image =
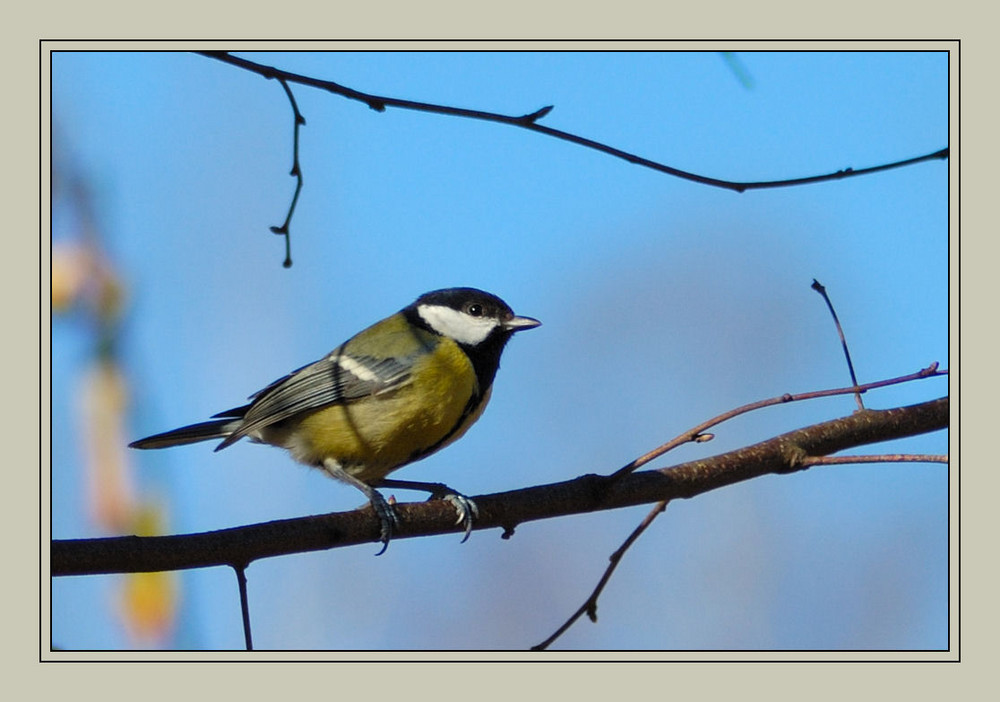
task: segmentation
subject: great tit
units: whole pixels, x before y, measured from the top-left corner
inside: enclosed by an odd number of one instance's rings
[[[481,415],[488,401],[503,348],[515,332],[539,326],[539,320],[515,315],[509,306],[497,296],[472,288],[451,288],[426,293],[404,309],[362,331],[319,360],[298,369],[251,395],[249,403],[214,415],[212,420],[139,439],[129,447],[152,449],[222,438],[216,452],[243,438],[287,449],[296,461],[322,469],[331,477],[355,487],[366,495],[381,523],[382,552],[387,546],[398,518],[375,486],[424,490],[453,502],[468,538],[476,508],[471,500],[441,484],[386,480],[388,473],[435,452],[461,437]]]

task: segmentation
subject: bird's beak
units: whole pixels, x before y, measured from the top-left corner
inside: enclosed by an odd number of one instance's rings
[[[515,316],[510,319],[505,321],[503,325],[505,329],[514,332],[532,328],[539,326],[542,323],[538,320],[530,317]]]

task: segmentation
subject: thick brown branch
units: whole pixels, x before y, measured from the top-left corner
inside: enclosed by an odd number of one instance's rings
[[[948,428],[949,402],[946,397],[915,405],[887,410],[863,410],[843,418],[812,425],[736,451],[663,469],[638,472],[613,480],[606,476],[586,475],[564,482],[475,497],[479,512],[474,529],[502,528],[508,536],[518,524],[529,521],[688,497],[769,473],[784,473],[804,469],[803,460],[866,444],[896,439]],[[51,572],[53,576],[169,570],[224,565],[239,567],[256,559],[378,541],[380,525],[368,506],[362,510],[278,521],[190,535],[151,537],[126,536],[100,539],[54,540],[51,545]],[[395,505],[401,520],[394,539],[456,532],[455,515],[450,503],[439,501]]]

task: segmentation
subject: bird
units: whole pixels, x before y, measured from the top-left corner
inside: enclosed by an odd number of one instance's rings
[[[286,449],[295,461],[320,469],[333,479],[357,488],[366,496],[380,523],[381,555],[385,550],[399,521],[394,510],[376,488],[389,487],[426,491],[453,504],[468,539],[478,509],[472,500],[442,484],[387,479],[388,473],[431,455],[460,438],[481,416],[489,400],[503,350],[514,333],[540,326],[538,319],[515,315],[510,306],[495,295],[469,286],[429,291],[396,313],[363,330],[315,362],[302,366],[249,396],[249,403],[218,413],[208,420],[132,441],[130,448],[157,449],[221,438],[216,452],[244,439]]]

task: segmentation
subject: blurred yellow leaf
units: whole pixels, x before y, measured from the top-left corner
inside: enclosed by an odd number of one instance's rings
[[[168,640],[173,630],[178,599],[174,574],[167,572],[135,573],[126,575],[123,585],[120,613],[131,638],[139,647],[154,647]],[[163,508],[156,504],[150,503],[142,505],[134,514],[132,532],[141,536],[150,536],[164,533],[166,521]]]
[[[51,266],[52,310],[56,313],[65,313],[81,302],[85,302],[98,319],[107,324],[116,322],[121,313],[125,297],[125,291],[113,268],[104,255],[91,243],[73,243],[61,242],[53,245]]]
[[[63,243],[57,243],[52,246],[51,273],[51,296],[52,312],[57,313],[64,313],[76,303],[83,288],[88,265],[86,261],[86,255],[78,245]]]

